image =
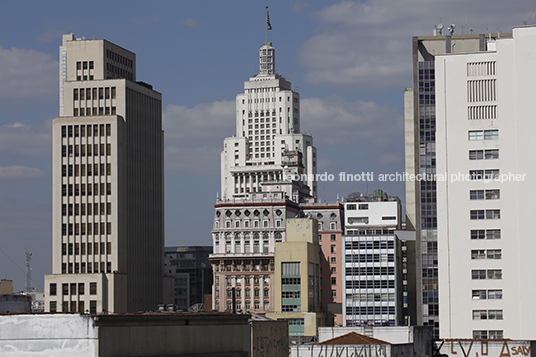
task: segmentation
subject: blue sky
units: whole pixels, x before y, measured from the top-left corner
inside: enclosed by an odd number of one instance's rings
[[[32,252],[33,279],[35,287],[43,287],[43,275],[51,272],[51,119],[58,115],[58,49],[63,33],[74,33],[76,37],[103,38],[137,53],[137,78],[153,85],[163,96],[163,127],[165,132],[166,200],[166,245],[209,245],[214,203],[219,188],[219,156],[224,138],[234,133],[234,99],[243,89],[243,83],[258,72],[258,49],[265,40],[265,5],[269,5],[272,30],[269,35],[276,49],[276,71],[286,77],[302,97],[302,130],[312,134],[318,151],[319,171],[337,175],[342,171],[353,174],[372,171],[377,175],[404,171],[402,89],[411,86],[411,36],[431,35],[436,23],[456,24],[455,34],[468,34],[470,26],[475,33],[510,32],[512,26],[535,23],[535,0],[498,1],[469,0],[265,1],[238,0],[234,1],[0,1],[0,249],[0,277],[14,280],[15,290],[23,290],[25,249]],[[319,199],[331,201],[355,191],[364,193],[379,188],[404,199],[404,187],[402,182],[341,183],[336,177],[335,182],[319,183]]]

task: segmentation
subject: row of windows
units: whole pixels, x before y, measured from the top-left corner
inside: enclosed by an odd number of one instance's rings
[[[253,283],[256,285],[260,283],[262,280],[265,284],[269,284],[269,277],[265,277],[261,278],[257,277],[249,278],[251,277],[247,277],[245,278],[244,279],[244,284],[246,285],[250,285],[251,283],[251,279],[253,279]],[[230,287],[233,283],[233,279],[236,284],[237,285],[241,285],[242,281],[242,278],[238,277],[234,278],[227,277],[229,278],[225,278],[226,284]],[[219,282],[219,278],[216,278],[216,284],[220,283]]]
[[[349,302],[353,301],[356,302],[360,301],[361,302],[378,302],[395,301],[395,294],[393,293],[358,293],[354,294],[347,294],[347,301]]]
[[[379,229],[373,229],[367,228],[369,229],[363,229],[347,230],[347,235],[365,236],[382,235],[393,235],[395,230],[387,228]]]
[[[71,165],[73,164],[66,165],[62,165],[62,177],[66,177],[91,176],[99,176],[99,165],[100,165],[100,176],[111,175],[111,164],[109,163],[106,164],[103,163],[99,164],[84,164],[78,165],[80,164]]]
[[[473,338],[476,339],[500,339],[504,338],[503,335],[503,330],[473,330]]]
[[[346,242],[345,244],[345,248],[348,249],[359,249],[363,250],[366,249],[390,249],[394,248],[394,241],[362,241],[360,242]]]
[[[299,291],[282,291],[281,296],[284,299],[300,299],[301,297],[301,292]]]
[[[73,116],[87,116],[108,115],[116,115],[117,113],[115,105],[110,107],[108,105],[107,107],[79,108],[74,108],[73,111]]]
[[[503,295],[502,290],[498,289],[500,290],[472,290],[472,299],[475,300],[484,300],[488,299],[491,300],[502,299]]]
[[[497,180],[499,179],[500,173],[499,169],[489,169],[485,170],[471,170],[469,171],[470,179],[473,180],[482,180],[486,181],[491,180]]]
[[[244,290],[245,297],[250,297],[251,295],[251,290],[247,289]],[[235,289],[235,296],[238,298],[242,297],[241,296],[241,290],[237,289],[236,291]],[[252,291],[254,291],[254,297],[259,297],[260,295],[260,290],[257,289]],[[227,292],[226,294],[228,298],[232,298],[232,290],[227,290]],[[263,294],[265,298],[266,297],[269,297],[269,290],[267,289],[265,289]],[[217,294],[217,297],[219,297],[219,294]]]
[[[90,304],[89,309],[85,310],[85,301],[71,301],[69,307],[69,302],[63,302],[62,307],[63,305],[63,312],[75,312],[95,314],[98,312],[96,308],[97,304],[96,300],[90,300]],[[49,308],[50,312],[57,312],[58,305],[56,301],[50,301]]]
[[[61,130],[62,138],[71,137],[85,137],[85,136],[89,137],[94,136],[94,137],[101,136],[111,136],[111,124],[89,124],[87,125],[62,125]]]
[[[86,69],[94,69],[94,61],[78,61],[76,64],[76,68],[77,70]]]
[[[354,263],[377,262],[394,262],[394,258],[395,260],[394,254],[352,254],[350,255],[346,255],[346,262],[348,263],[352,262]]]
[[[85,283],[62,283],[62,296],[71,295],[85,295]],[[89,282],[89,295],[97,295],[97,282]],[[57,283],[50,283],[49,295],[53,296],[57,296]]]
[[[486,219],[487,220],[491,220],[500,219],[500,209],[489,209],[487,210],[471,210],[470,213],[470,219],[473,220],[482,220]]]
[[[346,283],[346,288],[351,289],[351,288],[360,289],[383,288],[394,288],[395,286],[395,281],[393,280],[347,280]]]
[[[486,199],[487,200],[496,199],[500,199],[500,190],[498,189],[489,189],[485,190],[470,190],[470,200],[482,200]]]
[[[477,250],[471,250],[471,259],[475,260],[484,259],[502,259],[502,251],[499,249],[492,249],[484,250],[481,249]]]
[[[488,150],[470,150],[469,153],[469,160],[487,160],[498,159],[499,157],[499,150],[497,149],[490,149]]]
[[[281,284],[284,285],[300,285],[301,283],[301,278],[299,277],[293,277],[291,278],[287,277],[283,277],[281,281]]]
[[[93,100],[102,99],[116,99],[116,87],[102,87],[98,88],[86,88],[88,89],[80,88],[73,88],[73,100],[91,100],[93,97]]]
[[[259,303],[255,303],[254,306],[254,311],[259,311],[260,309],[260,305]],[[248,312],[250,311],[250,303],[246,303],[245,306],[245,311]],[[242,307],[241,304],[237,304],[236,307],[237,311],[242,311]],[[269,310],[269,303],[265,303],[264,306],[264,310],[267,311]],[[227,304],[227,310],[232,311],[233,309],[232,304]],[[219,310],[219,304],[216,304],[216,310]]]
[[[133,68],[133,61],[130,59],[121,55],[110,50],[106,50],[106,57],[125,66],[132,68]]]
[[[111,183],[102,183],[98,184],[98,183],[93,184],[89,183],[87,185],[83,183],[81,184],[62,184],[62,196],[89,196],[93,195],[98,196],[100,191],[100,195],[111,195]]]
[[[503,320],[503,310],[473,310],[472,313],[472,319],[475,320]]]
[[[253,227],[256,228],[260,227],[260,221],[258,220],[253,220]],[[225,227],[228,228],[232,228],[233,224],[229,219],[225,223]],[[242,223],[238,220],[234,222],[234,228],[240,228]],[[262,226],[265,227],[270,227],[270,220],[264,220]],[[250,222],[251,221],[248,220],[244,221],[244,227],[246,228],[250,227]],[[275,223],[276,223],[275,227],[281,227],[282,221],[280,220],[276,220]],[[215,221],[215,228],[219,228],[219,221]]]
[[[111,206],[111,202],[101,202],[99,206],[99,202],[94,204],[90,203],[84,204],[86,203],[77,204],[79,203],[73,204],[62,204],[62,216],[71,216],[76,215],[74,216],[83,215],[111,215],[112,211]]]
[[[100,254],[105,254],[109,255],[112,254],[112,247],[111,242],[104,243],[104,242],[99,243],[95,243],[87,242],[87,255],[99,255],[99,245],[100,247]],[[86,243],[62,243],[62,255],[86,255]]]
[[[469,159],[472,160],[480,160],[487,159],[485,160],[494,159],[498,159],[499,157],[499,150],[497,149],[487,149],[485,150],[470,150],[469,153]]]
[[[85,144],[79,145],[62,145],[62,157],[85,157],[87,152],[87,156],[99,156],[100,152],[100,156],[111,156],[111,144],[97,144],[93,145],[91,144],[83,145]]]
[[[97,262],[94,263],[90,262],[84,262],[78,263],[62,263],[62,274],[86,274],[86,265],[87,267],[87,273],[91,274],[92,273],[99,273],[99,263]],[[111,262],[100,262],[100,273],[111,273],[112,269]]]
[[[346,307],[346,311],[347,315],[365,315],[370,314],[368,315],[381,314],[395,314],[395,307],[385,306],[363,306],[361,307]]]
[[[473,280],[484,280],[488,279],[493,280],[497,280],[502,279],[502,270],[500,269],[491,269],[487,270],[472,270],[471,272],[471,276]]]
[[[346,275],[349,276],[358,276],[369,275],[367,276],[376,275],[394,275],[395,273],[395,268],[393,267],[347,267],[346,270]]]
[[[70,223],[69,224],[65,223],[62,224],[62,236],[71,235],[99,235],[99,226],[100,228],[100,234],[103,235],[105,234],[108,235],[112,234],[112,222],[103,223],[105,222],[96,223]],[[85,229],[87,224],[87,230]]]
[[[499,138],[499,131],[495,129],[493,130],[472,130],[468,132],[468,137],[469,141],[491,140],[495,140]]]
[[[357,204],[359,205],[353,204],[347,204],[346,206],[346,210],[357,210],[355,209],[363,210],[367,210],[369,209],[369,205],[367,204]]]
[[[125,78],[129,80],[133,80],[133,76],[132,72],[123,69],[110,63],[106,63],[106,70],[110,73],[114,74],[116,76],[112,76],[113,78],[122,77],[120,78]]]

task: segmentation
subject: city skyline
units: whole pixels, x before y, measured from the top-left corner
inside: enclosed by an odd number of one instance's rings
[[[20,3],[1,1],[0,12],[3,25],[0,35],[0,106],[0,209],[1,277],[14,280],[15,291],[23,288],[25,276],[3,253],[23,269],[26,248],[33,253],[32,259],[34,287],[43,287],[43,274],[51,272],[52,198],[51,151],[52,119],[58,115],[58,46],[64,33],[112,41],[138,53],[138,78],[147,79],[163,97],[166,182],[166,246],[200,244],[209,245],[215,196],[220,190],[220,155],[223,139],[233,134],[235,125],[235,95],[240,92],[244,81],[258,72],[258,49],[264,41],[265,6],[244,1],[230,4],[211,1],[200,4],[152,2],[148,5],[137,1],[126,9],[121,3],[96,6],[84,12],[87,18],[79,20],[77,8],[57,3],[59,11],[40,2]],[[340,2],[327,6],[320,2],[268,2],[273,30],[268,34],[278,54],[277,71],[286,77],[301,94],[302,132],[314,135],[319,154],[318,173],[331,172],[336,180],[318,183],[318,200],[333,201],[354,191],[365,193],[380,188],[404,198],[404,182],[339,182],[340,171],[355,174],[365,172],[384,173],[402,172],[404,167],[403,138],[403,88],[411,86],[411,36],[432,35],[434,23],[457,24],[455,34],[469,33],[469,25],[474,33],[511,32],[511,26],[534,23],[534,4],[529,1],[506,4],[499,2],[436,2],[404,1],[396,4],[375,0],[358,3]]]

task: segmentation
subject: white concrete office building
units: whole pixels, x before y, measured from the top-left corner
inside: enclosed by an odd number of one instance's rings
[[[533,157],[536,150],[536,142],[533,137],[536,132],[536,88],[536,26],[514,27],[512,38],[503,38],[487,42],[487,51],[462,54],[437,55],[435,59],[437,133],[437,201],[439,264],[440,338],[509,338],[517,340],[536,340],[536,285],[534,281],[536,244],[532,222],[536,214],[534,199],[536,195],[536,161]]]
[[[136,61],[135,54],[105,40],[84,40],[71,34],[63,36],[63,44],[60,48],[60,116],[53,120],[53,255],[52,274],[45,276],[46,311],[98,312],[131,312],[155,309],[163,300],[162,284],[164,239],[163,162],[163,137],[161,115],[161,94],[153,90],[150,85],[136,81]]]
[[[388,197],[382,190],[376,190],[374,195],[363,197],[349,197],[348,201],[344,203],[345,211],[345,228],[342,267],[344,285],[343,304],[343,320],[344,326],[386,325],[395,326],[403,325],[402,299],[401,246],[395,232],[401,226],[401,207],[400,200],[396,197]]]

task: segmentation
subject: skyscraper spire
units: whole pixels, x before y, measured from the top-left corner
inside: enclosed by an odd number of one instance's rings
[[[271,30],[272,30],[272,25],[271,27],[270,19],[269,15],[268,6],[266,6],[266,45],[270,44],[269,43],[268,38],[268,31]]]

